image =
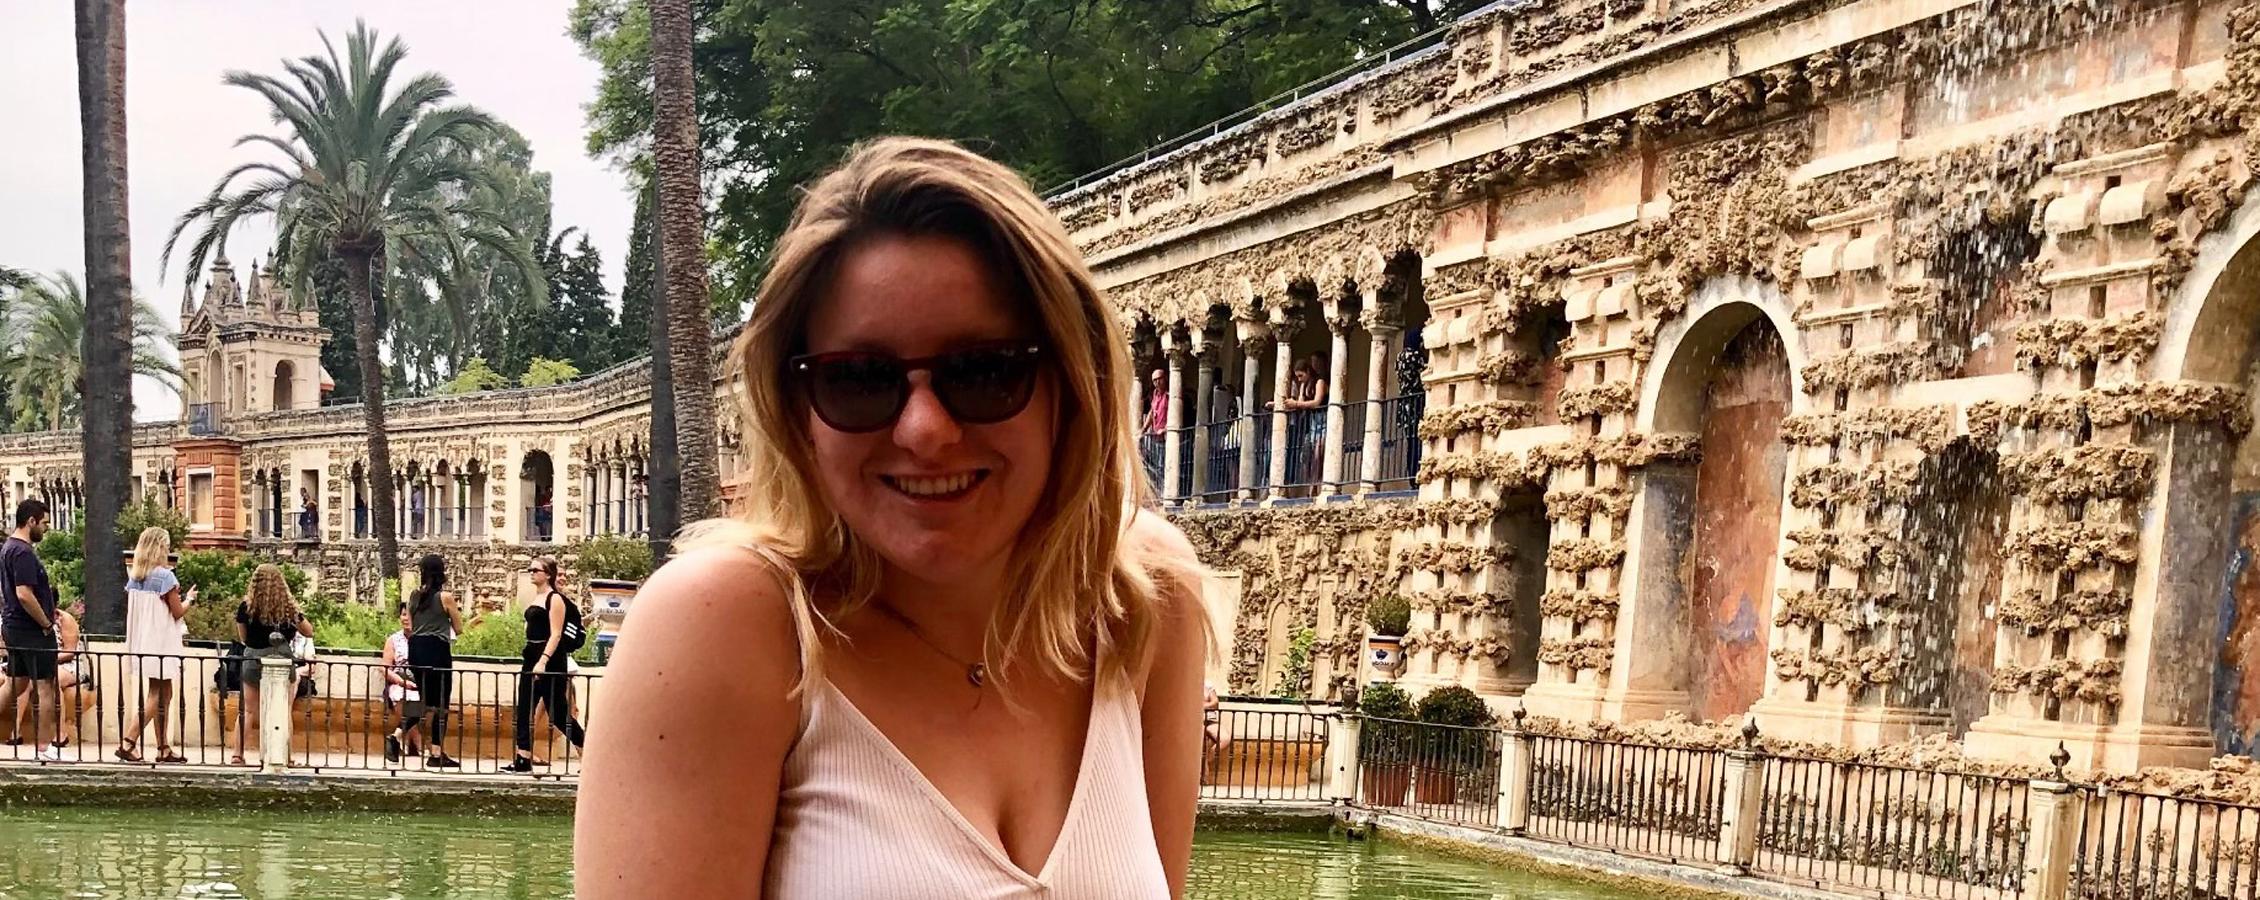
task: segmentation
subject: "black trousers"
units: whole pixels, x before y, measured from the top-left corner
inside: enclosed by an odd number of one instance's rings
[[[427,722],[427,744],[436,749],[444,741],[453,681],[451,644],[445,638],[431,635],[416,635],[409,638],[409,664],[421,698]],[[400,728],[404,730],[412,724],[404,712]]]
[[[547,668],[538,671],[534,669],[541,652],[539,645],[530,645],[522,652],[523,667],[518,679],[514,729],[515,745],[518,750],[530,752],[532,747],[532,708],[538,702],[547,708],[549,722],[577,748],[583,744],[586,732],[572,716],[568,692],[569,678],[563,654],[554,656]]]

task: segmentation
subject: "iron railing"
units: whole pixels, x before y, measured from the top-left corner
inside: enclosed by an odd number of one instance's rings
[[[1325,802],[1325,752],[1330,738],[1332,716],[1311,711],[1225,708],[1212,711],[1204,723],[1201,798],[1246,802],[1288,801]]]
[[[1286,449],[1287,455],[1283,487],[1315,486],[1321,481],[1325,439],[1326,409],[1286,410]]]
[[[1762,802],[1753,873],[1811,886],[1938,898],[2021,897],[2029,834],[2029,783],[2024,779],[1860,763],[1769,757],[1764,761]]]
[[[311,771],[378,771],[429,770],[428,754],[406,751],[429,748],[433,719],[428,715],[410,727],[398,762],[385,759],[386,739],[418,705],[428,714],[430,699],[415,692],[411,686],[432,683],[427,677],[439,670],[401,665],[389,667],[377,660],[325,660],[316,665],[310,677],[314,696],[299,698],[292,734],[293,768]],[[444,671],[449,685],[445,732],[440,747],[461,765],[457,772],[499,775],[516,757],[516,732],[523,718],[530,741],[537,777],[566,778],[579,774],[581,753],[555,724],[559,720],[548,711],[542,679],[559,677],[514,671],[491,664],[461,663]],[[586,727],[599,675],[565,674],[565,703],[571,719]]]
[[[1366,805],[1427,819],[1488,827],[1496,826],[1500,781],[1500,730],[1438,725],[1370,717],[1363,721],[1359,752],[1359,797]]]
[[[1192,494],[1196,475],[1194,464],[1197,427],[1190,426],[1171,430],[1179,442],[1177,459],[1178,483],[1167,486],[1166,497],[1173,500],[1181,500]]]
[[[1533,736],[1527,834],[1536,838],[1674,862],[1717,863],[1727,789],[1725,760],[1719,752],[1564,737]]]
[[[2079,786],[2078,838],[2068,896],[2085,900],[2135,900],[2141,898],[2184,900],[2250,900],[2260,896],[2260,808],[2207,800]]]
[[[202,436],[222,434],[221,421],[217,404],[211,403],[190,404],[187,411],[188,433],[193,436]]]
[[[1240,471],[1240,458],[1244,438],[1241,418],[1232,418],[1206,425],[1209,437],[1206,484],[1202,500],[1216,502],[1231,499],[1239,489]]]

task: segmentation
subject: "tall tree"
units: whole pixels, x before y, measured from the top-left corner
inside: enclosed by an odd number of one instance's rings
[[[649,507],[649,540],[655,564],[664,563],[670,554],[672,538],[681,526],[679,442],[669,348],[669,318],[664,315],[648,316],[651,369],[651,418],[650,457],[647,464],[647,503]],[[654,228],[647,234],[651,247],[650,254],[653,264],[647,295],[663,297],[667,263],[659,247],[660,233]],[[658,202],[656,181],[647,181],[643,204],[656,219]]]
[[[82,460],[87,499],[85,553],[94,563],[84,572],[89,630],[99,634],[123,633],[125,574],[115,524],[128,499],[132,441],[131,361],[135,304],[130,277],[126,111],[126,42],[124,0],[77,0],[75,11],[82,150],[84,255],[88,294],[81,354],[87,366],[81,387],[84,410]]]
[[[551,295],[555,318],[557,354],[548,358],[572,361],[582,371],[595,371],[613,363],[613,318],[608,292],[603,284],[600,255],[584,233],[573,252],[562,260],[562,270]]]
[[[651,211],[647,190],[640,192],[632,223],[611,357],[616,361],[625,361],[653,352],[650,332],[656,279],[654,265],[656,246],[652,233]]]
[[[283,160],[246,162],[224,174],[209,196],[180,217],[166,245],[166,258],[190,226],[204,223],[189,246],[188,268],[200,271],[208,254],[223,253],[231,229],[250,216],[272,216],[284,255],[281,265],[296,297],[305,298],[317,264],[326,256],[339,262],[354,311],[354,333],[371,472],[392,473],[385,421],[386,388],[374,291],[410,241],[429,240],[452,246],[481,245],[535,268],[525,240],[505,217],[477,198],[480,189],[493,187],[487,173],[450,155],[500,127],[489,115],[472,107],[443,105],[454,95],[448,79],[430,72],[394,81],[407,49],[397,38],[383,41],[363,23],[355,25],[342,60],[325,34],[325,53],[283,62],[288,79],[233,70],[223,82],[259,93],[286,134],[247,136],[238,141],[278,151]],[[373,520],[383,577],[398,578],[399,562],[392,479],[370,478]],[[253,176],[239,191],[235,182]]]
[[[664,272],[664,302],[678,459],[680,517],[693,521],[715,515],[719,493],[711,323],[700,163],[700,138],[692,55],[694,25],[690,0],[649,0],[651,63],[654,81],[654,124],[652,154],[658,197],[657,215]]]
[[[78,279],[66,272],[38,279],[9,300],[0,327],[5,336],[4,353],[0,353],[0,372],[5,372],[10,415],[18,427],[25,430],[60,430],[72,427],[86,428],[88,391],[99,378],[85,358],[85,335],[91,331],[89,295]],[[147,376],[178,393],[182,372],[162,351],[173,335],[147,300],[130,299],[129,350],[118,357],[128,374],[113,377],[129,383],[132,375]]]

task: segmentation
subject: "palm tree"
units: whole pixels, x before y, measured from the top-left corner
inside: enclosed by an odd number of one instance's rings
[[[113,527],[127,500],[131,462],[133,408],[131,391],[136,307],[131,288],[127,172],[124,0],[77,0],[75,11],[82,145],[85,267],[91,304],[83,304],[84,326],[80,356],[85,362],[82,461],[87,497],[85,554],[95,561],[116,561],[124,555]],[[99,634],[123,631],[124,571],[114,562],[87,567],[85,589],[90,602],[88,626]]]
[[[669,374],[671,378],[679,469],[677,473],[656,473],[661,479],[675,474],[679,479],[681,518],[694,520],[714,515],[719,492],[712,350],[712,314],[708,306],[707,267],[703,257],[705,240],[700,183],[700,151],[692,56],[693,23],[689,0],[650,0],[651,45],[655,115],[653,157],[659,200],[659,230],[665,274],[664,308],[668,331]]]
[[[89,330],[90,310],[88,295],[77,278],[66,272],[34,280],[13,298],[0,325],[7,333],[6,352],[0,359],[9,387],[9,412],[16,421],[34,428],[60,430],[78,424],[87,407],[82,403],[101,367],[86,365],[82,338]],[[173,335],[152,305],[141,298],[132,300],[130,355],[121,353],[120,368],[132,374],[152,377],[178,394],[182,371],[163,354]],[[130,376],[121,374],[116,380],[130,383]],[[130,438],[121,443],[130,451]]]
[[[281,162],[248,161],[224,174],[208,197],[179,217],[164,251],[168,261],[178,239],[200,220],[204,223],[189,247],[188,268],[200,272],[208,254],[225,254],[228,232],[250,216],[274,217],[283,270],[295,297],[307,298],[318,262],[330,257],[342,265],[352,309],[371,472],[392,472],[385,423],[385,387],[372,285],[373,267],[405,259],[404,245],[415,240],[483,245],[520,262],[528,272],[539,272],[524,241],[498,211],[477,200],[488,174],[450,155],[501,128],[488,114],[467,106],[442,106],[454,93],[447,79],[429,72],[393,82],[407,49],[397,38],[383,42],[364,24],[348,35],[344,59],[324,34],[325,54],[283,62],[287,79],[232,70],[223,83],[257,92],[269,103],[274,120],[288,129],[283,136],[250,135],[238,140],[280,152]],[[398,578],[399,566],[392,479],[371,478],[373,517],[383,577]],[[253,179],[238,190],[234,182],[246,176]]]

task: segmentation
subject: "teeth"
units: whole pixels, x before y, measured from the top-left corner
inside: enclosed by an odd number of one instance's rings
[[[975,480],[975,474],[969,472],[950,476],[938,477],[898,477],[891,479],[896,487],[905,493],[915,496],[931,496],[952,494],[969,488]]]

